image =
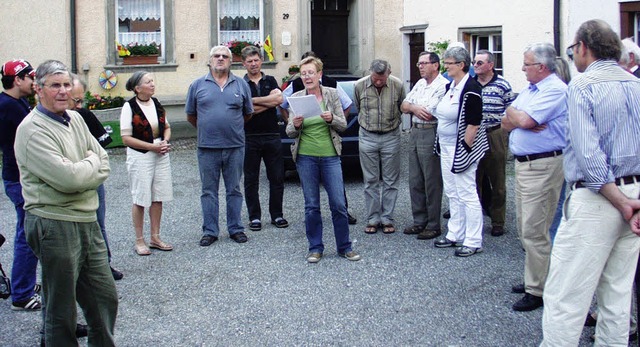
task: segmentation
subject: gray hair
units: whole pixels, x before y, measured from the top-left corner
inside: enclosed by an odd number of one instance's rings
[[[66,66],[61,62],[57,60],[47,60],[38,66],[36,70],[36,82],[40,87],[44,86],[47,76],[51,75],[64,74],[69,75],[69,72]]]
[[[469,71],[471,60],[469,52],[464,48],[456,46],[446,50],[443,56],[442,60],[449,58],[453,59],[456,62],[460,62],[464,63],[463,70],[465,73]]]
[[[487,55],[487,62],[490,63],[494,63],[495,61],[495,57],[493,53],[488,50],[482,49],[483,50],[478,50],[476,53],[476,55]]]
[[[72,85],[76,84],[76,80],[83,88],[86,92],[88,85],[87,87],[87,83],[76,74],[74,73],[70,73],[70,76]]]
[[[556,66],[556,75],[566,84],[567,84],[571,81],[571,77],[569,65],[567,61],[561,57],[560,58],[559,56],[555,58]]]
[[[634,42],[633,42],[631,38],[626,38],[622,40],[623,47],[627,54],[627,60],[629,52],[634,54],[635,63],[640,65],[640,47]]]
[[[222,50],[230,57],[231,57],[232,53],[228,46],[222,45],[218,45],[211,48],[209,57],[210,59],[214,54],[214,52]]]
[[[142,79],[145,75],[149,74],[149,72],[144,70],[142,70],[134,73],[127,81],[125,86],[127,91],[133,91],[136,95],[135,87],[139,86]]]
[[[534,43],[527,47],[524,53],[530,52],[534,55],[536,62],[541,64],[547,67],[550,72],[555,73],[557,68],[556,63],[556,58],[557,54],[553,45],[549,43]]]
[[[370,67],[370,71],[377,74],[388,74],[391,72],[391,68],[389,63],[387,61],[379,59],[374,59],[376,60],[373,60]]]
[[[257,47],[253,45],[252,45],[244,47],[241,51],[241,56],[243,61],[247,59],[249,57],[254,55],[258,55],[261,59],[262,57],[262,51]]]

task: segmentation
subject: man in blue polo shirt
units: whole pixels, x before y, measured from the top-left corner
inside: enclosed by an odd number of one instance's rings
[[[201,200],[203,215],[203,235],[200,241],[201,246],[209,246],[219,238],[219,211],[218,190],[221,173],[225,183],[227,214],[227,227],[231,239],[238,243],[244,243],[248,240],[241,222],[242,195],[239,184],[243,171],[245,144],[244,124],[254,112],[251,99],[251,93],[247,83],[230,72],[231,60],[231,53],[228,47],[221,45],[212,48],[210,52],[209,66],[210,72],[192,82],[187,95],[185,108],[187,119],[197,130],[197,152],[202,188]]]
[[[566,96],[567,86],[556,74],[556,53],[553,45],[546,43],[538,43],[530,46],[525,50],[522,69],[530,83],[507,109],[501,124],[504,129],[511,132],[509,142],[510,149],[515,156],[516,186],[516,202],[518,230],[525,253],[524,286],[517,285],[512,288],[513,292],[524,293],[524,297],[513,305],[514,311],[530,311],[543,306],[543,291],[548,272],[551,244],[548,230],[553,220],[563,181],[563,151],[566,145],[565,137],[567,114]]]

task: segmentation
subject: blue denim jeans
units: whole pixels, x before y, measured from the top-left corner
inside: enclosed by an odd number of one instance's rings
[[[241,211],[243,199],[239,184],[243,171],[244,153],[245,147],[238,147],[236,148],[215,149],[205,148],[198,148],[197,153],[202,188],[201,201],[203,217],[203,235],[208,235],[218,237],[220,231],[219,226],[219,203],[218,192],[221,173],[224,181],[226,193],[227,221],[227,227],[230,235],[244,231],[244,227],[241,223]]]
[[[23,208],[24,202],[20,182],[4,181],[4,185],[5,193],[15,206],[17,222],[16,223],[16,231],[14,245],[14,256],[11,275],[12,301],[17,302],[26,300],[34,295],[34,289],[36,282],[36,275],[38,259],[27,243],[24,230],[24,226],[25,212]]]
[[[303,191],[305,203],[305,221],[306,233],[309,244],[309,252],[324,253],[324,248],[322,237],[323,229],[320,202],[320,183],[324,186],[327,193],[331,212],[337,249],[338,253],[345,253],[351,250],[352,246],[349,237],[349,229],[345,199],[340,157],[336,156],[330,157],[318,157],[302,155],[297,156],[296,165]]]
[[[108,259],[111,263],[111,254],[108,239],[106,232],[105,221],[106,208],[105,193],[105,189],[103,183],[97,188],[97,192],[99,200],[99,206],[97,210],[97,221],[100,227],[105,243],[107,249]]]

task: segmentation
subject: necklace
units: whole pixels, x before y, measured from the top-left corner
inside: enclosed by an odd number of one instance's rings
[[[136,99],[139,100],[139,101],[145,103],[143,102],[147,102],[151,99],[149,98],[145,100],[141,99],[137,96],[136,95]]]

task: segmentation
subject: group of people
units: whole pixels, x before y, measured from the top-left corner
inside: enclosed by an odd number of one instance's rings
[[[542,346],[576,346],[595,292],[599,307],[595,339],[597,345],[627,345],[632,288],[640,247],[640,108],[640,81],[633,73],[640,58],[640,49],[625,49],[618,35],[603,21],[593,20],[582,23],[566,53],[582,74],[569,82],[567,67],[550,43],[531,44],[524,52],[522,69],[530,85],[515,96],[508,82],[494,70],[495,58],[490,51],[476,51],[473,61],[467,49],[454,44],[440,57],[434,52],[421,52],[417,64],[421,78],[407,95],[386,60],[374,59],[369,74],[356,82],[353,102],[358,109],[361,166],[363,171],[367,234],[395,232],[394,210],[398,192],[401,113],[411,114],[409,170],[413,223],[403,233],[434,241],[436,248],[455,248],[455,256],[466,257],[483,252],[483,207],[492,221],[491,235],[503,236],[505,219],[505,165],[507,148],[515,155],[517,228],[525,253],[524,281],[511,289],[525,296],[513,305],[515,311],[528,311],[544,306]],[[110,256],[104,225],[104,183],[111,169],[104,147],[110,140],[91,114],[81,108],[84,86],[60,61],[48,60],[35,70],[24,60],[13,60],[2,65],[3,92],[0,96],[4,190],[16,207],[17,219],[14,268],[13,310],[44,310],[44,342],[53,346],[77,343],[76,302],[83,309],[89,329],[89,344],[114,345],[113,334],[118,302],[115,286],[118,271],[109,266]],[[242,175],[251,231],[263,228],[258,192],[260,161],[264,160],[270,187],[269,208],[271,223],[280,228],[289,227],[282,210],[284,176],[275,108],[287,103],[274,78],[261,72],[261,50],[247,46],[241,54],[247,73],[242,79],[231,73],[231,53],[226,46],[215,46],[210,51],[209,72],[190,85],[185,106],[188,121],[197,129],[197,157],[202,186],[201,200],[203,219],[201,246],[211,246],[220,236],[218,190],[221,175],[225,184],[227,230],[232,241],[244,244],[248,239],[241,221],[242,195],[239,184]],[[354,262],[362,258],[350,242],[347,204],[340,163],[341,133],[346,127],[344,90],[324,85],[322,61],[311,54],[301,61],[299,81],[289,97],[313,96],[321,114],[307,115],[285,112],[287,135],[295,139],[291,148],[305,199],[305,228],[309,244],[306,261],[317,264],[324,255],[319,185],[327,191],[338,255]],[[127,168],[133,200],[132,213],[137,255],[149,255],[152,249],[170,251],[174,248],[159,237],[163,202],[173,199],[169,156],[171,129],[163,107],[155,97],[153,74],[142,71],[134,73],[125,86],[136,95],[123,106],[120,129],[127,149]],[[449,201],[450,215],[445,236],[441,238],[440,209],[443,190]],[[559,228],[550,233],[564,185],[566,189]],[[150,237],[148,245],[143,232],[144,208],[150,210]],[[24,98],[35,90],[39,104],[32,111]],[[36,261],[41,260],[42,288],[35,284]],[[440,75],[441,58],[449,79]]]

